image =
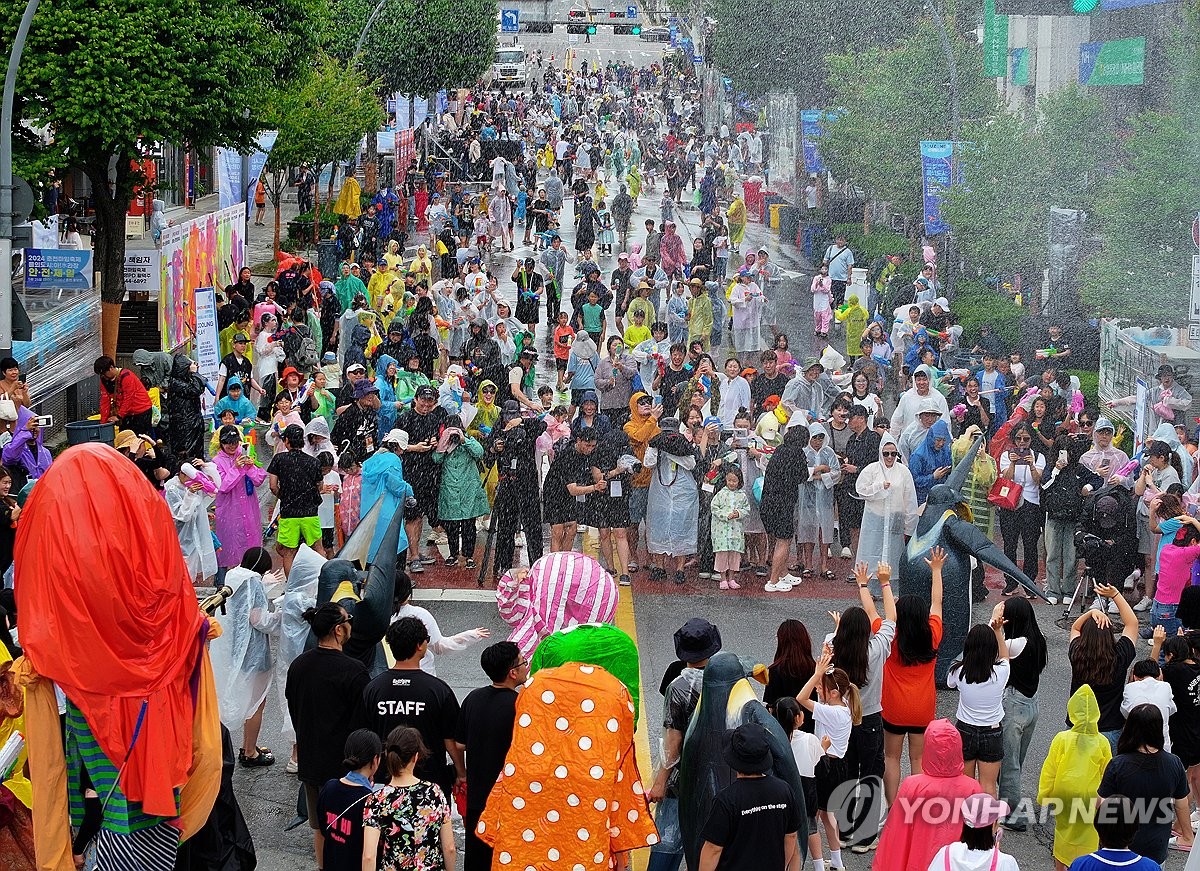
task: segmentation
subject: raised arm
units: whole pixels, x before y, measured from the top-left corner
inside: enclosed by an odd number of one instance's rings
[[[937,615],[940,619],[942,615],[943,593],[943,585],[942,570],[946,557],[945,550],[939,545],[930,550],[929,557],[924,560],[930,568],[932,577],[930,611],[931,616]]]

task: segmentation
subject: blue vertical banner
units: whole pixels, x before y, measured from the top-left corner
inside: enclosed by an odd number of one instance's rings
[[[922,173],[924,227],[927,235],[935,235],[943,233],[951,229],[941,218],[940,211],[941,199],[944,192],[952,183],[953,173],[953,144],[948,141],[920,141]]]
[[[825,172],[825,167],[818,149],[818,142],[821,136],[820,124],[824,113],[820,110],[802,110],[801,115],[801,139],[805,171],[808,175]]]

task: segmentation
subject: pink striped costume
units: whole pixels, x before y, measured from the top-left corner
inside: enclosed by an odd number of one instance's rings
[[[554,552],[541,557],[528,569],[513,569],[503,575],[497,587],[497,603],[500,616],[513,628],[508,640],[517,644],[524,656],[531,656],[542,639],[559,630],[586,623],[612,623],[619,596],[618,587],[613,578],[594,558],[575,552]]]

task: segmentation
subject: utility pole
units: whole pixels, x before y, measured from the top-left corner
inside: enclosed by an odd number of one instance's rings
[[[40,0],[28,0],[9,56],[0,107],[0,356],[11,356],[13,343],[12,326],[13,291],[12,286],[13,200],[13,147],[12,132],[16,78],[26,39]]]

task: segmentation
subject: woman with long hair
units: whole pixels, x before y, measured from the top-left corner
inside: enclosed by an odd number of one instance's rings
[[[1123,722],[1120,706],[1127,672],[1136,656],[1135,646],[1138,635],[1138,618],[1123,595],[1113,586],[1097,584],[1095,589],[1098,597],[1116,602],[1122,624],[1122,633],[1114,639],[1111,620],[1099,609],[1091,609],[1076,619],[1071,629],[1068,656],[1071,667],[1071,694],[1084,684],[1091,686],[1100,709],[1099,730],[1115,749]]]
[[[382,742],[371,729],[358,729],[349,735],[345,744],[343,765],[348,771],[343,777],[329,780],[322,788],[318,798],[317,813],[325,839],[323,871],[361,871],[363,847],[363,806],[376,789],[371,779],[379,765],[382,753]]]
[[[784,619],[777,628],[777,644],[774,658],[767,668],[767,682],[764,692],[763,702],[771,708],[780,698],[794,698],[810,677],[815,666],[810,634],[804,623],[797,619]],[[811,732],[811,721],[807,721],[808,729]]]
[[[944,550],[935,546],[926,560],[931,570],[932,583],[929,603],[918,595],[903,595],[896,601],[896,636],[884,665],[882,693],[882,723],[884,734],[885,767],[884,776],[885,796],[889,805],[894,802],[901,778],[900,758],[907,738],[910,774],[921,773],[925,730],[936,714],[936,690],[934,675],[938,647],[943,636],[942,609]]]
[[[802,425],[789,425],[783,441],[772,455],[765,470],[760,505],[760,514],[764,527],[772,542],[769,579],[763,588],[768,592],[789,592],[800,580],[784,574],[795,531],[795,510],[799,494],[799,487],[808,479],[805,449],[809,441],[808,428]]]
[[[965,639],[962,658],[951,667],[947,677],[948,687],[959,690],[956,726],[963,738],[964,773],[979,780],[985,792],[995,795],[1003,747],[1001,724],[1003,717],[1003,694],[1008,682],[1010,671],[1009,655],[1004,630],[1003,603],[997,603],[988,624],[971,627]]]
[[[389,782],[367,799],[364,807],[362,868],[381,868],[387,871],[410,867],[419,871],[453,871],[456,849],[448,802],[439,785],[417,778],[414,773],[415,764],[430,754],[416,728],[399,725],[389,733],[384,747]]]
[[[1041,489],[1042,473],[1046,465],[1045,456],[1034,447],[1034,432],[1028,424],[1020,423],[1011,430],[1012,447],[1002,455],[999,465],[999,475],[1014,482],[1022,488],[1021,500],[1013,510],[1000,508],[999,516],[1005,554],[1011,562],[1016,563],[1018,543],[1023,547],[1023,569],[1027,577],[1037,578],[1039,566],[1038,544],[1044,524],[1044,514],[1041,504]],[[1010,596],[1020,587],[1015,580],[1008,579],[1002,595]]]
[[[1189,815],[1188,786],[1184,764],[1172,753],[1164,750],[1163,718],[1159,710],[1154,704],[1141,704],[1131,710],[1120,733],[1115,755],[1105,770],[1097,792],[1101,799],[1117,794],[1129,798],[1142,814],[1137,831],[1130,846],[1133,851],[1162,865],[1166,862],[1170,849],[1190,850],[1194,839],[1193,829]],[[1172,828],[1180,834],[1172,838]]]
[[[999,777],[999,797],[1014,809],[1018,808],[1021,795],[1021,773],[1040,713],[1037,695],[1041,675],[1048,661],[1047,645],[1029,601],[1023,598],[1011,598],[1003,602],[1002,614],[1010,659],[1010,676],[1003,697],[1003,719],[1002,723],[1003,755]],[[1005,827],[1015,831],[1025,831],[1028,822],[1019,817],[1011,816],[1004,821]]]

